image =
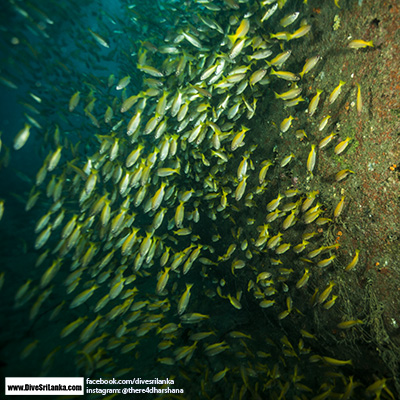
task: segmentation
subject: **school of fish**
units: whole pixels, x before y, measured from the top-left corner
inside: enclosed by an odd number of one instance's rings
[[[323,103],[333,109],[347,84],[339,75],[335,88],[307,89],[324,58],[318,53],[306,60],[296,53],[296,43],[313,34],[313,22],[304,16],[311,0],[193,0],[184,2],[188,12],[165,34],[143,40],[135,54],[129,54],[109,35],[90,26],[86,31],[90,51],[99,51],[98,64],[104,51],[113,51],[113,59],[125,58],[123,72],[116,71],[106,77],[87,74],[78,83],[66,81],[53,84],[58,96],[62,96],[62,109],[57,109],[58,122],[45,127],[33,115],[41,106],[40,90],[32,90],[27,108],[27,119],[14,139],[14,151],[18,151],[46,129],[47,152],[26,204],[26,210],[39,209],[33,245],[38,255],[33,269],[40,272],[39,280],[29,276],[15,294],[15,307],[25,307],[29,323],[44,317],[49,327],[62,325],[52,349],[38,336],[21,348],[21,359],[25,359],[42,345],[48,350],[38,370],[51,377],[55,359],[71,359],[77,372],[84,376],[128,377],[147,374],[174,378],[177,387],[184,387],[187,394],[164,398],[188,399],[308,399],[395,398],[384,376],[372,378],[368,384],[353,372],[354,360],[333,353],[320,339],[312,315],[332,312],[343,299],[329,270],[352,275],[363,257],[362,249],[355,248],[345,264],[338,263],[340,244],[327,240],[322,232],[339,223],[349,201],[345,193],[322,204],[320,189],[314,182],[319,170],[319,152],[333,158],[345,154],[352,145],[350,136],[339,141],[329,116],[319,113]],[[11,6],[33,23],[51,25],[52,19],[32,4],[10,0]],[[293,165],[302,166],[302,185],[279,186],[279,175],[289,174]],[[338,330],[360,330],[365,322],[358,315],[334,321]],[[342,51],[373,50],[373,41],[351,40]],[[306,158],[279,142],[279,138],[306,144]],[[287,117],[279,121],[268,115],[264,101],[285,110]],[[335,184],[351,179],[354,172],[348,168],[332,172]],[[357,113],[362,115],[362,86],[358,83],[354,99]],[[277,144],[269,154],[264,154],[264,144],[270,134]],[[293,128],[300,112],[305,113],[310,124]],[[262,112],[272,123],[257,127]],[[287,70],[294,55],[302,67]],[[16,86],[7,76],[1,76],[2,83],[9,87]],[[8,205],[0,201],[0,219]],[[76,134],[78,119],[85,128]],[[342,7],[334,0],[331,7]]]

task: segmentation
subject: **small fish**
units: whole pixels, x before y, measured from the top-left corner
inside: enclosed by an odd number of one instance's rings
[[[249,176],[250,175],[247,175],[243,177],[243,178],[240,182],[235,191],[235,197],[236,201],[240,201],[243,196],[244,195],[247,184],[247,180]]]
[[[344,179],[350,174],[354,174],[355,172],[348,169],[344,169],[340,171],[335,175],[335,180],[338,182]]]
[[[126,99],[121,106],[120,111],[122,113],[126,112],[127,111],[138,101],[140,97],[136,95],[133,95]],[[108,113],[107,120],[110,121],[112,117],[112,108],[111,108],[108,106],[106,113]],[[106,116],[105,119],[106,121]]]
[[[278,3],[275,3],[272,7],[267,10],[266,11],[260,21],[261,23],[268,20],[275,12],[278,8]]]
[[[305,268],[305,271],[303,275],[296,284],[296,288],[300,289],[300,288],[304,287],[307,283],[310,277],[309,269],[307,268]]]
[[[167,184],[166,182],[162,182],[160,186],[160,187],[155,194],[152,199],[152,210],[154,211],[158,209],[162,202],[165,194],[165,188]]]
[[[289,275],[294,272],[293,268],[279,268],[279,273],[282,275]],[[286,292],[288,291],[286,290],[285,290]],[[288,244],[290,243],[285,243]]]
[[[212,95],[209,91],[198,85],[191,85],[193,89],[194,89],[203,96],[206,97],[211,98],[212,96]]]
[[[281,67],[290,56],[291,54],[291,50],[288,50],[279,54],[274,58],[270,61],[266,61],[266,62],[269,66],[273,66],[278,68]]]
[[[282,312],[278,314],[278,319],[281,320],[287,317],[290,313],[290,311],[289,310],[286,310],[282,311]]]
[[[212,379],[213,382],[216,383],[223,379],[228,371],[229,371],[229,368],[227,366],[226,368],[215,374]]]
[[[24,113],[24,115],[31,124],[39,129],[42,129],[42,127],[37,120],[32,117],[26,113]],[[1,149],[1,144],[0,146],[0,151]]]
[[[297,29],[293,34],[289,34],[289,40],[296,39],[300,38],[308,34],[311,29],[311,25],[308,25],[306,24]]]
[[[178,315],[182,315],[185,311],[188,305],[190,298],[191,294],[190,291],[193,286],[193,284],[190,284],[186,283],[186,289],[184,293],[182,295],[178,303]]]
[[[139,110],[130,120],[127,126],[127,135],[130,136],[136,131],[140,123],[141,115],[141,111]]]
[[[281,161],[280,165],[282,168],[286,166],[295,156],[294,153],[292,153],[287,156]]]
[[[269,57],[272,53],[273,52],[269,49],[264,49],[256,52],[251,55],[248,56],[248,60],[261,60]]]
[[[243,156],[243,158],[241,162],[238,167],[237,172],[237,177],[239,181],[239,182],[243,179],[247,172],[248,165],[248,161],[247,161],[249,156]],[[225,196],[226,198],[226,195]]]
[[[272,249],[276,246],[278,245],[278,244],[281,240],[282,233],[279,232],[278,234],[270,238],[267,243],[267,247],[268,249]]]
[[[269,279],[272,275],[272,273],[267,271],[266,271],[259,273],[257,277],[257,282],[256,280],[257,284],[261,279],[261,281]]]
[[[15,84],[10,80],[2,76],[0,76],[0,83],[1,83],[6,86],[13,89],[18,89],[18,86]]]
[[[216,335],[214,331],[208,331],[206,332],[200,332],[194,333],[190,335],[189,339],[195,341],[199,341],[204,339],[212,335]]]
[[[393,394],[389,389],[386,384],[387,378],[383,378],[378,380],[369,386],[367,387],[365,391],[367,396],[372,397],[375,393],[375,398],[379,400],[382,390],[385,390],[392,400],[396,399],[395,398]]]
[[[159,281],[158,279],[156,290],[157,294],[161,294],[164,290],[168,281],[169,277],[169,272],[171,268],[167,267],[166,266],[165,270],[160,276]]]
[[[259,305],[260,305],[261,308],[268,308],[274,305],[275,304],[275,300],[262,300]]]
[[[329,104],[333,104],[340,94],[341,92],[341,87],[347,82],[340,80],[339,84],[331,93],[328,99],[329,103]]]
[[[341,199],[335,208],[334,213],[334,217],[337,218],[339,217],[342,211],[344,206],[344,202],[345,196],[342,196]]]
[[[22,148],[26,143],[30,135],[30,130],[32,126],[29,124],[25,123],[24,128],[20,130],[14,139],[14,144],[13,146],[15,150],[18,150]]]
[[[317,266],[323,268],[329,266],[333,261],[336,257],[335,255],[332,256],[328,258],[322,260],[317,263]]]
[[[47,169],[49,172],[53,171],[57,166],[60,160],[61,156],[62,146],[58,146],[57,148],[50,157],[48,164]]]
[[[88,29],[88,30],[92,36],[96,41],[97,43],[106,48],[109,48],[109,45],[107,41],[101,36],[97,33],[93,31],[89,28]]]
[[[229,333],[229,336],[236,339],[240,339],[244,338],[252,340],[253,338],[252,339],[251,335],[243,333],[239,331],[233,331]]]
[[[326,247],[322,246],[318,248],[314,250],[313,250],[307,254],[308,258],[310,258],[310,259],[315,257],[319,255],[325,248]]]
[[[338,324],[337,327],[341,329],[349,329],[357,325],[359,325],[365,323],[361,320],[357,319],[358,320],[352,320],[344,321]]]
[[[67,336],[77,329],[80,326],[84,323],[87,318],[86,316],[84,317],[80,317],[71,323],[69,324],[61,331],[60,336],[62,338],[66,337]]]
[[[180,167],[176,168],[158,168],[156,174],[160,177],[165,177],[170,176],[174,174],[180,174]]]
[[[26,346],[23,350],[20,355],[20,359],[22,360],[28,357],[34,350],[37,346],[39,342],[39,340],[34,340]]]
[[[264,181],[268,170],[271,165],[273,165],[271,161],[269,160],[267,161],[262,163],[262,167],[259,174],[259,181],[260,185],[262,185]]]
[[[274,211],[279,205],[281,200],[285,197],[279,194],[278,193],[278,197],[275,199],[271,201],[267,204],[267,211],[270,212]]]
[[[137,64],[137,68],[145,73],[154,77],[163,77],[164,75],[163,73],[154,67],[146,65]]]
[[[336,133],[332,132],[332,133],[320,141],[318,146],[320,150],[321,149],[322,149],[328,145],[336,135]]]
[[[76,93],[72,95],[69,101],[69,111],[71,112],[76,108],[79,103],[80,99],[80,93],[78,90]]]
[[[223,342],[216,343],[206,346],[204,350],[205,350],[206,355],[210,357],[219,354],[224,351],[230,348],[229,347],[225,341],[221,341]]]
[[[322,131],[326,126],[328,122],[331,117],[332,116],[328,115],[322,119],[319,125],[319,131]]]
[[[311,150],[308,156],[307,163],[307,169],[312,175],[313,170],[315,166],[316,160],[316,149],[315,151],[316,145],[312,145],[311,148]]]
[[[104,115],[104,120],[106,124],[110,123],[110,122],[112,119],[114,114],[113,109],[109,106],[108,105],[106,111]],[[122,111],[122,106],[121,108],[121,113]]]
[[[294,107],[300,103],[301,102],[305,101],[305,99],[301,96],[299,96],[291,100],[286,101],[284,105],[284,108],[290,107]]]
[[[237,42],[235,44],[232,48],[229,53],[229,58],[232,59],[236,58],[241,52],[243,49],[246,42],[246,40],[244,37]]]
[[[48,240],[51,234],[52,229],[52,225],[50,224],[49,224],[46,229],[41,232],[38,236],[35,242],[35,249],[37,250],[41,248]]]
[[[252,86],[261,81],[264,77],[266,75],[267,69],[263,68],[257,70],[250,76],[249,80],[249,84]]]
[[[122,78],[121,78],[116,87],[116,90],[121,90],[128,86],[131,80],[131,78],[130,76],[126,76]]]
[[[270,38],[272,39],[276,38],[275,39],[286,41],[290,40],[290,34],[291,33],[283,31],[285,32],[270,33]]]
[[[152,232],[146,232],[146,236],[142,241],[139,250],[140,255],[144,258],[146,256],[150,249],[152,244]]]
[[[270,75],[273,75],[281,79],[283,79],[289,81],[296,81],[300,79],[300,77],[293,73],[288,71],[275,71],[272,67],[271,70]]]
[[[333,221],[332,219],[323,217],[319,217],[316,221],[316,224],[319,226],[321,226]]]
[[[283,254],[287,251],[288,251],[291,246],[291,244],[289,243],[283,243],[276,248],[275,253],[279,255],[279,254]]]
[[[248,18],[244,18],[237,29],[234,35],[228,35],[228,37],[233,45],[234,45],[238,38],[242,38],[245,37],[249,30],[250,26],[250,21]]]
[[[233,307],[239,310],[242,309],[242,306],[239,300],[233,297],[229,294],[227,295],[229,296],[227,296],[229,300]]]
[[[338,297],[337,295],[333,295],[331,299],[332,300],[330,300],[323,304],[323,307],[328,310],[328,309],[332,308],[336,301],[336,300]]]
[[[348,45],[349,48],[356,49],[368,47],[374,47],[373,45],[373,41],[356,40],[352,40]]]
[[[198,343],[196,340],[192,346],[184,346],[177,348],[174,352],[175,360],[178,361],[186,357],[190,357],[191,353],[192,355]]]
[[[294,119],[290,114],[290,116],[286,118],[281,122],[280,126],[280,130],[283,134],[284,133],[290,128],[293,118]]]
[[[289,198],[291,197],[295,197],[298,193],[299,195],[299,189],[289,189],[287,190],[286,190],[284,194],[285,194],[285,197]]]
[[[303,239],[303,241],[299,244],[294,247],[293,250],[296,254],[303,252],[306,247],[310,242],[306,241],[308,240]]]
[[[2,199],[0,199],[0,222],[2,218],[4,213],[4,204],[6,202]]]
[[[353,259],[347,266],[345,269],[345,271],[349,271],[353,269],[357,264],[358,263],[360,250],[356,249],[354,258]]]
[[[201,74],[200,79],[202,81],[207,79],[212,75],[214,74],[215,70],[216,70],[218,65],[216,64],[214,65],[212,65],[209,67]],[[179,94],[180,94],[179,90],[178,93]]]
[[[316,66],[316,64],[320,61],[322,57],[318,55],[316,56],[314,56],[307,60],[302,70],[299,74],[302,79],[305,74],[306,74],[312,69]]]
[[[280,20],[280,25],[285,28],[286,27],[290,25],[294,22],[295,22],[298,17],[300,13],[299,12],[295,12],[291,14],[284,17]]]
[[[328,364],[335,366],[341,366],[348,365],[352,365],[352,361],[350,360],[342,360],[336,359],[329,357],[322,357],[322,360]]]
[[[300,332],[302,337],[305,338],[315,340],[317,340],[317,337],[314,335],[303,329],[301,329]]]
[[[275,92],[274,91],[275,97],[275,98],[279,98],[286,101],[286,100],[290,100],[296,98],[301,92],[302,90],[303,89],[296,86],[286,92],[279,94]]]
[[[292,210],[290,214],[287,216],[283,222],[282,227],[283,230],[285,230],[294,225],[295,221],[296,214],[296,210]]]
[[[357,95],[356,106],[358,114],[359,115],[361,115],[363,105],[361,91],[361,87],[359,83],[356,83],[357,87]]]
[[[315,112],[318,106],[320,98],[321,93],[324,92],[320,89],[317,89],[317,93],[316,94],[312,99],[309,104],[308,110],[309,116],[312,116]]]
[[[169,92],[165,91],[164,91],[162,96],[158,99],[156,108],[155,112],[162,117],[165,115],[165,111],[167,102],[167,97],[169,94]]]
[[[327,299],[332,291],[332,290],[335,285],[335,284],[332,280],[327,287],[320,295],[318,299],[318,303],[321,304]]]
[[[185,31],[182,31],[182,34],[185,39],[195,47],[199,48],[200,50],[203,46],[202,43],[198,40],[199,39],[190,33]]]
[[[352,138],[348,137],[346,139],[340,142],[335,146],[334,153],[337,155],[341,154],[347,147],[351,139]]]
[[[268,223],[272,222],[278,218],[282,213],[279,209],[277,209],[274,211],[269,213],[266,218]]]
[[[96,284],[95,284],[90,288],[85,290],[75,297],[72,301],[69,308],[72,309],[77,307],[81,305],[87,301],[93,294],[96,289],[100,287]]]
[[[243,145],[244,143],[243,141],[245,137],[246,132],[250,129],[243,126],[242,125],[242,129],[236,134],[231,143],[231,150],[234,151],[239,147]]]
[[[305,138],[307,138],[307,135],[304,129],[300,129],[302,130],[296,130],[295,134],[297,139],[302,140]]]

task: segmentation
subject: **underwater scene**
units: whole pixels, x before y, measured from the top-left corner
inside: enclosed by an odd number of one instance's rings
[[[81,377],[93,379],[150,380],[156,389],[180,389],[139,394],[123,394],[113,390],[117,385],[102,385],[103,393],[86,391],[83,399],[254,399],[259,400],[400,399],[400,2],[394,0],[1,0],[0,9],[0,366],[2,377]],[[82,396],[39,396],[35,398],[74,399]]]

